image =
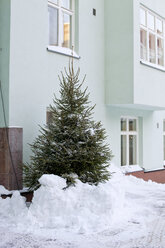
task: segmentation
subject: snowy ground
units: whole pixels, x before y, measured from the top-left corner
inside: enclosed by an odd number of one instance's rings
[[[0,200],[0,248],[69,248],[165,248],[165,237],[164,233],[165,227],[165,185],[158,184],[137,179],[131,176],[127,177],[122,174],[119,170],[115,169],[116,173],[114,173],[112,179],[106,184],[102,185],[98,188],[83,185],[79,181],[77,187],[64,192],[60,189],[66,184],[63,180],[52,176],[41,179],[42,186],[35,194],[33,204],[27,209],[22,198],[16,192],[11,200]]]

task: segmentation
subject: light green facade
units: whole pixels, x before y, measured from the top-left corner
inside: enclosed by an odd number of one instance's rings
[[[140,34],[139,29],[140,25],[139,18],[139,12],[140,4],[142,4],[156,13],[165,18],[165,2],[161,0],[156,1],[138,0],[139,1],[128,0],[124,1],[116,0],[114,1],[105,1],[105,45],[106,51],[105,55],[106,97],[106,103],[113,105],[123,105],[130,108],[133,103],[134,108],[140,109],[157,110],[165,109],[165,100],[164,96],[165,88],[165,72],[145,66],[140,63]]]
[[[11,5],[11,32],[10,45],[11,49],[10,56],[10,116],[9,118],[10,126],[22,126],[24,131],[24,160],[28,160],[30,152],[30,147],[26,144],[32,142],[38,133],[38,124],[43,125],[46,121],[46,109],[52,101],[53,94],[59,95],[59,85],[58,74],[68,66],[69,61],[69,57],[52,52],[47,51],[48,37],[48,21],[47,0],[34,0],[12,0]],[[77,45],[78,53],[81,58],[74,60],[75,70],[79,65],[81,69],[80,75],[82,79],[86,73],[86,81],[84,87],[87,85],[90,93],[90,98],[93,104],[97,104],[95,116],[98,120],[102,119],[104,123],[105,116],[104,93],[105,91],[104,82],[104,6],[103,1],[97,0],[81,0],[79,3],[78,15],[79,28],[77,38]],[[92,12],[93,8],[97,8],[97,17],[93,16]]]
[[[134,1],[134,104],[140,104],[145,105],[149,107],[153,107],[153,111],[155,108],[164,109],[165,109],[165,99],[164,95],[165,89],[165,72],[140,64],[140,43],[139,20],[139,7],[141,3],[149,9],[165,18],[165,1],[160,0],[154,1],[144,0],[140,0],[142,1]]]
[[[133,0],[124,0],[126,1],[117,0],[113,1],[111,0],[109,1],[105,1],[105,70],[106,94],[106,104],[133,104]]]
[[[109,143],[114,155],[113,163],[121,165],[120,156],[121,137],[120,128],[120,120],[121,116],[126,116],[137,117],[139,120],[138,137],[139,141],[138,149],[139,165],[148,169],[163,167],[163,119],[165,119],[165,112],[158,110],[165,109],[165,72],[160,71],[140,64],[139,10],[140,2],[131,0],[119,1],[121,0],[77,0],[76,33],[76,42],[75,49],[81,59],[74,59],[75,68],[81,67],[81,79],[86,73],[86,81],[84,87],[88,86],[91,102],[96,105],[94,117],[97,120],[101,120],[107,131],[108,136],[107,141]],[[59,95],[59,85],[58,74],[69,64],[69,57],[53,52],[47,51],[48,39],[48,21],[47,0],[11,0],[0,0],[0,18],[3,18],[0,30],[0,40],[6,49],[5,55],[0,50],[0,66],[1,78],[3,78],[5,95],[5,104],[9,121],[9,126],[19,126],[23,127],[24,136],[24,161],[29,160],[30,150],[28,143],[32,143],[38,133],[39,127],[37,126],[46,124],[46,109],[52,101],[53,94]],[[154,0],[142,0],[143,4],[165,17],[165,3],[159,0],[155,4]],[[96,8],[96,16],[92,15],[93,8]],[[5,60],[5,64],[1,63]]]
[[[1,87],[3,95],[5,111],[6,121],[8,126],[9,118],[9,74],[10,64],[9,60],[10,52],[10,0],[0,0],[0,75]],[[3,109],[2,106],[2,100],[0,96],[0,127],[4,127],[5,126]]]

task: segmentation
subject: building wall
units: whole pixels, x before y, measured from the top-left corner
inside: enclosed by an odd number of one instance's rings
[[[9,58],[10,50],[9,46],[10,36],[10,0],[1,0],[0,3],[0,79],[2,87],[3,97],[4,101],[5,113],[7,125],[8,125],[9,113]],[[4,127],[5,126],[3,109],[2,106],[2,102],[1,93],[0,95],[0,127]]]
[[[154,68],[149,67],[140,63],[140,49],[139,14],[139,8],[141,3],[151,10],[165,18],[165,2],[160,0],[156,1],[152,0],[153,1],[143,0],[134,1],[134,103],[144,105],[149,107],[143,107],[146,109],[150,107],[154,110],[154,109],[158,108],[162,111],[157,111],[151,112],[151,115],[148,115],[148,117],[144,123],[145,126],[143,136],[143,146],[145,150],[143,159],[144,163],[144,167],[148,168],[161,168],[163,165],[163,149],[164,151],[163,142],[163,119],[165,119],[165,111],[163,111],[165,104],[165,99],[164,95],[165,89],[165,72]]]
[[[10,49],[11,49],[10,58],[10,121],[9,119],[10,126],[19,126],[23,127],[24,147],[24,161],[29,160],[30,149],[27,144],[32,142],[38,133],[38,124],[44,125],[46,121],[46,109],[52,101],[54,92],[59,97],[59,85],[58,74],[65,69],[63,67],[68,67],[69,57],[55,53],[47,51],[48,31],[48,23],[47,0],[11,0],[11,28]],[[79,40],[77,45],[78,53],[81,57],[79,60],[74,59],[75,69],[80,65],[81,71],[80,78],[82,79],[86,73],[86,81],[83,87],[87,86],[90,93],[90,99],[94,105],[96,102],[95,114],[94,116],[96,120],[101,120],[105,126],[105,114],[104,95],[105,91],[104,84],[104,2],[101,0],[79,0],[79,27],[77,41]],[[92,11],[94,7],[98,14],[94,17]]]
[[[145,6],[160,15],[165,18],[165,1],[159,0],[156,1],[152,0],[137,0],[139,1],[134,1],[134,103],[137,104],[141,104],[151,106],[156,106],[160,108],[165,108],[165,99],[164,95],[165,89],[165,72],[157,69],[146,66],[147,65],[140,64],[140,36],[139,25],[140,27],[139,18],[139,11],[140,3],[144,4]]]
[[[88,87],[92,104],[96,104],[95,112],[94,116],[95,120],[101,120],[107,131],[108,136],[107,141],[109,143],[114,155],[113,163],[120,165],[120,120],[121,116],[130,116],[139,118],[139,164],[147,169],[163,167],[163,120],[165,115],[164,111],[153,111],[151,99],[156,107],[160,109],[159,95],[153,95],[153,91],[160,93],[158,89],[162,85],[163,73],[152,68],[153,72],[152,77],[154,78],[158,77],[160,81],[155,89],[156,80],[153,82],[151,88],[147,76],[151,73],[150,68],[140,65],[139,58],[139,52],[140,44],[138,44],[139,34],[139,24],[135,27],[137,32],[133,32],[133,23],[137,25],[138,17],[138,4],[133,4],[132,0],[119,1],[105,0],[78,0],[78,25],[76,41],[76,50],[81,58],[74,60],[75,68],[81,67],[81,73],[80,74],[81,80],[86,73],[86,81],[84,85]],[[11,7],[10,55],[10,101],[9,126],[23,126],[24,161],[29,161],[30,149],[27,143],[32,143],[38,133],[39,128],[38,125],[44,125],[46,121],[46,109],[52,101],[54,92],[59,97],[59,84],[58,75],[69,64],[69,57],[59,54],[53,52],[47,51],[48,31],[48,23],[47,0],[11,0]],[[92,11],[95,7],[97,16],[93,16]],[[145,80],[139,75],[144,72]],[[165,103],[161,103],[161,107]]]
[[[105,57],[105,61],[106,91],[106,104],[133,104],[133,0],[127,0],[123,1],[119,0],[105,0],[105,51],[106,49]]]
[[[120,149],[121,145],[120,126],[120,120],[121,116],[138,117],[139,121],[138,130],[139,135],[138,136],[139,164],[140,166],[146,169],[163,168],[163,119],[165,115],[164,111],[155,111],[141,110],[121,108],[117,107],[113,107],[107,106],[106,116],[107,124],[107,129],[111,139],[110,143],[114,155],[113,162],[117,165],[121,165],[121,158]]]
[[[157,69],[154,69],[140,63],[140,33],[139,29],[140,25],[139,18],[139,7],[141,3],[165,18],[165,2],[161,0],[156,1],[152,0],[140,0],[136,1],[130,0],[123,1],[117,0],[105,0],[105,51],[106,49],[105,58],[105,71],[106,93],[106,103],[112,105],[125,105],[125,107],[133,107],[130,105],[135,105],[137,109],[156,110],[165,109],[165,100],[164,96],[165,88],[165,72]]]
[[[160,0],[156,1],[152,0],[144,0],[132,1],[134,0],[118,1],[105,1],[105,56],[105,71],[106,93],[107,113],[106,118],[107,122],[106,124],[109,135],[110,133],[112,149],[115,156],[113,160],[115,164],[120,164],[120,120],[121,116],[126,116],[139,117],[139,164],[146,169],[163,168],[163,119],[165,119],[165,99],[164,95],[165,89],[165,72],[140,64],[140,36],[139,7],[141,3],[162,16],[165,17],[165,2]]]

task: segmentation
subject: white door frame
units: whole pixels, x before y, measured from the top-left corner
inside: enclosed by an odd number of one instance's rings
[[[120,121],[120,131],[121,133],[120,138],[123,135],[127,136],[126,137],[126,165],[130,165],[129,162],[129,136],[132,135],[136,136],[137,143],[136,148],[136,155],[137,153],[136,161],[137,161],[136,165],[140,164],[139,163],[139,132],[138,121],[138,117],[130,116],[121,116]],[[136,131],[129,131],[129,120],[132,120],[130,119],[136,120]],[[126,120],[126,131],[122,131],[121,128],[121,120],[124,119]],[[120,155],[121,153],[121,138],[120,140]]]

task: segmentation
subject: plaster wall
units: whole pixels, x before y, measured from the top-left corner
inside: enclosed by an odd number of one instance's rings
[[[106,104],[133,104],[133,42],[133,0],[127,0],[123,1],[119,0],[105,0],[105,62],[105,71],[106,93]]]
[[[10,117],[9,122],[10,126],[19,126],[23,127],[24,146],[24,161],[29,161],[30,149],[27,143],[32,143],[37,134],[39,129],[38,125],[44,125],[46,121],[46,109],[52,101],[54,92],[59,97],[59,85],[58,74],[68,66],[69,61],[69,57],[59,54],[47,51],[48,39],[48,21],[47,0],[11,0],[11,14],[10,63]],[[79,0],[78,14],[79,30],[77,30],[76,45],[77,51],[81,58],[73,61],[76,69],[79,65],[81,69],[80,78],[82,79],[86,73],[86,81],[83,87],[87,86],[90,93],[90,99],[93,105],[96,103],[94,118],[102,121],[105,126],[105,114],[104,95],[105,91],[104,84],[104,1],[100,0]],[[93,15],[93,8],[96,8],[96,16]]]
[[[136,13],[135,22],[133,22],[133,14],[137,6],[130,0],[123,1],[101,0],[78,0],[78,17],[77,21],[78,25],[76,41],[76,50],[81,58],[74,60],[75,69],[79,67],[81,68],[80,78],[82,79],[86,73],[86,80],[84,86],[88,86],[91,102],[96,105],[94,116],[95,120],[101,120],[107,131],[107,143],[109,143],[114,155],[113,163],[120,165],[120,117],[125,115],[139,117],[139,164],[147,169],[163,167],[163,120],[165,116],[164,111],[152,111],[146,110],[145,105],[149,106],[153,100],[154,105],[161,107],[158,101],[159,95],[154,96],[153,91],[158,93],[154,87],[156,81],[150,86],[147,77],[151,73],[147,67],[140,65],[139,58],[139,52],[135,39],[139,34],[139,24],[136,28],[137,33],[133,32],[133,23],[137,22],[137,8]],[[46,122],[46,109],[52,101],[54,92],[59,97],[59,84],[58,75],[69,64],[69,57],[52,52],[47,51],[48,37],[48,23],[47,0],[11,0],[11,7],[10,55],[10,87],[9,92],[10,101],[9,126],[23,126],[23,135],[24,161],[28,161],[31,153],[28,143],[32,143],[38,133],[39,125],[44,125]],[[153,69],[155,76],[152,74],[153,79],[158,76],[159,82],[157,86],[162,85],[163,76],[162,72]],[[141,79],[140,73],[144,73],[146,80]],[[95,7],[97,16],[93,16],[92,11]],[[118,104],[122,106],[115,107],[108,104]],[[133,106],[134,99],[136,104],[132,109],[128,106]],[[114,20],[116,20],[116,29],[114,29]],[[138,105],[144,104],[143,109]],[[120,15],[120,19],[115,17]],[[135,46],[136,51],[132,48]]]
[[[141,104],[151,106],[156,106],[160,108],[165,108],[165,99],[164,95],[165,89],[165,72],[145,65],[140,63],[140,31],[139,26],[140,28],[139,12],[140,4],[142,4],[156,13],[165,18],[165,1],[160,0],[154,1],[156,0],[139,0],[137,1],[133,1],[134,3],[134,104]]]
[[[121,165],[121,156],[120,152],[121,142],[120,120],[121,116],[138,117],[139,121],[138,130],[139,135],[138,136],[138,151],[139,165],[147,170],[150,169],[163,168],[163,112],[159,111],[153,111],[139,110],[114,107],[107,106],[106,112],[107,128],[109,134],[111,138],[110,142],[113,153],[114,154],[113,163],[117,165]]]

